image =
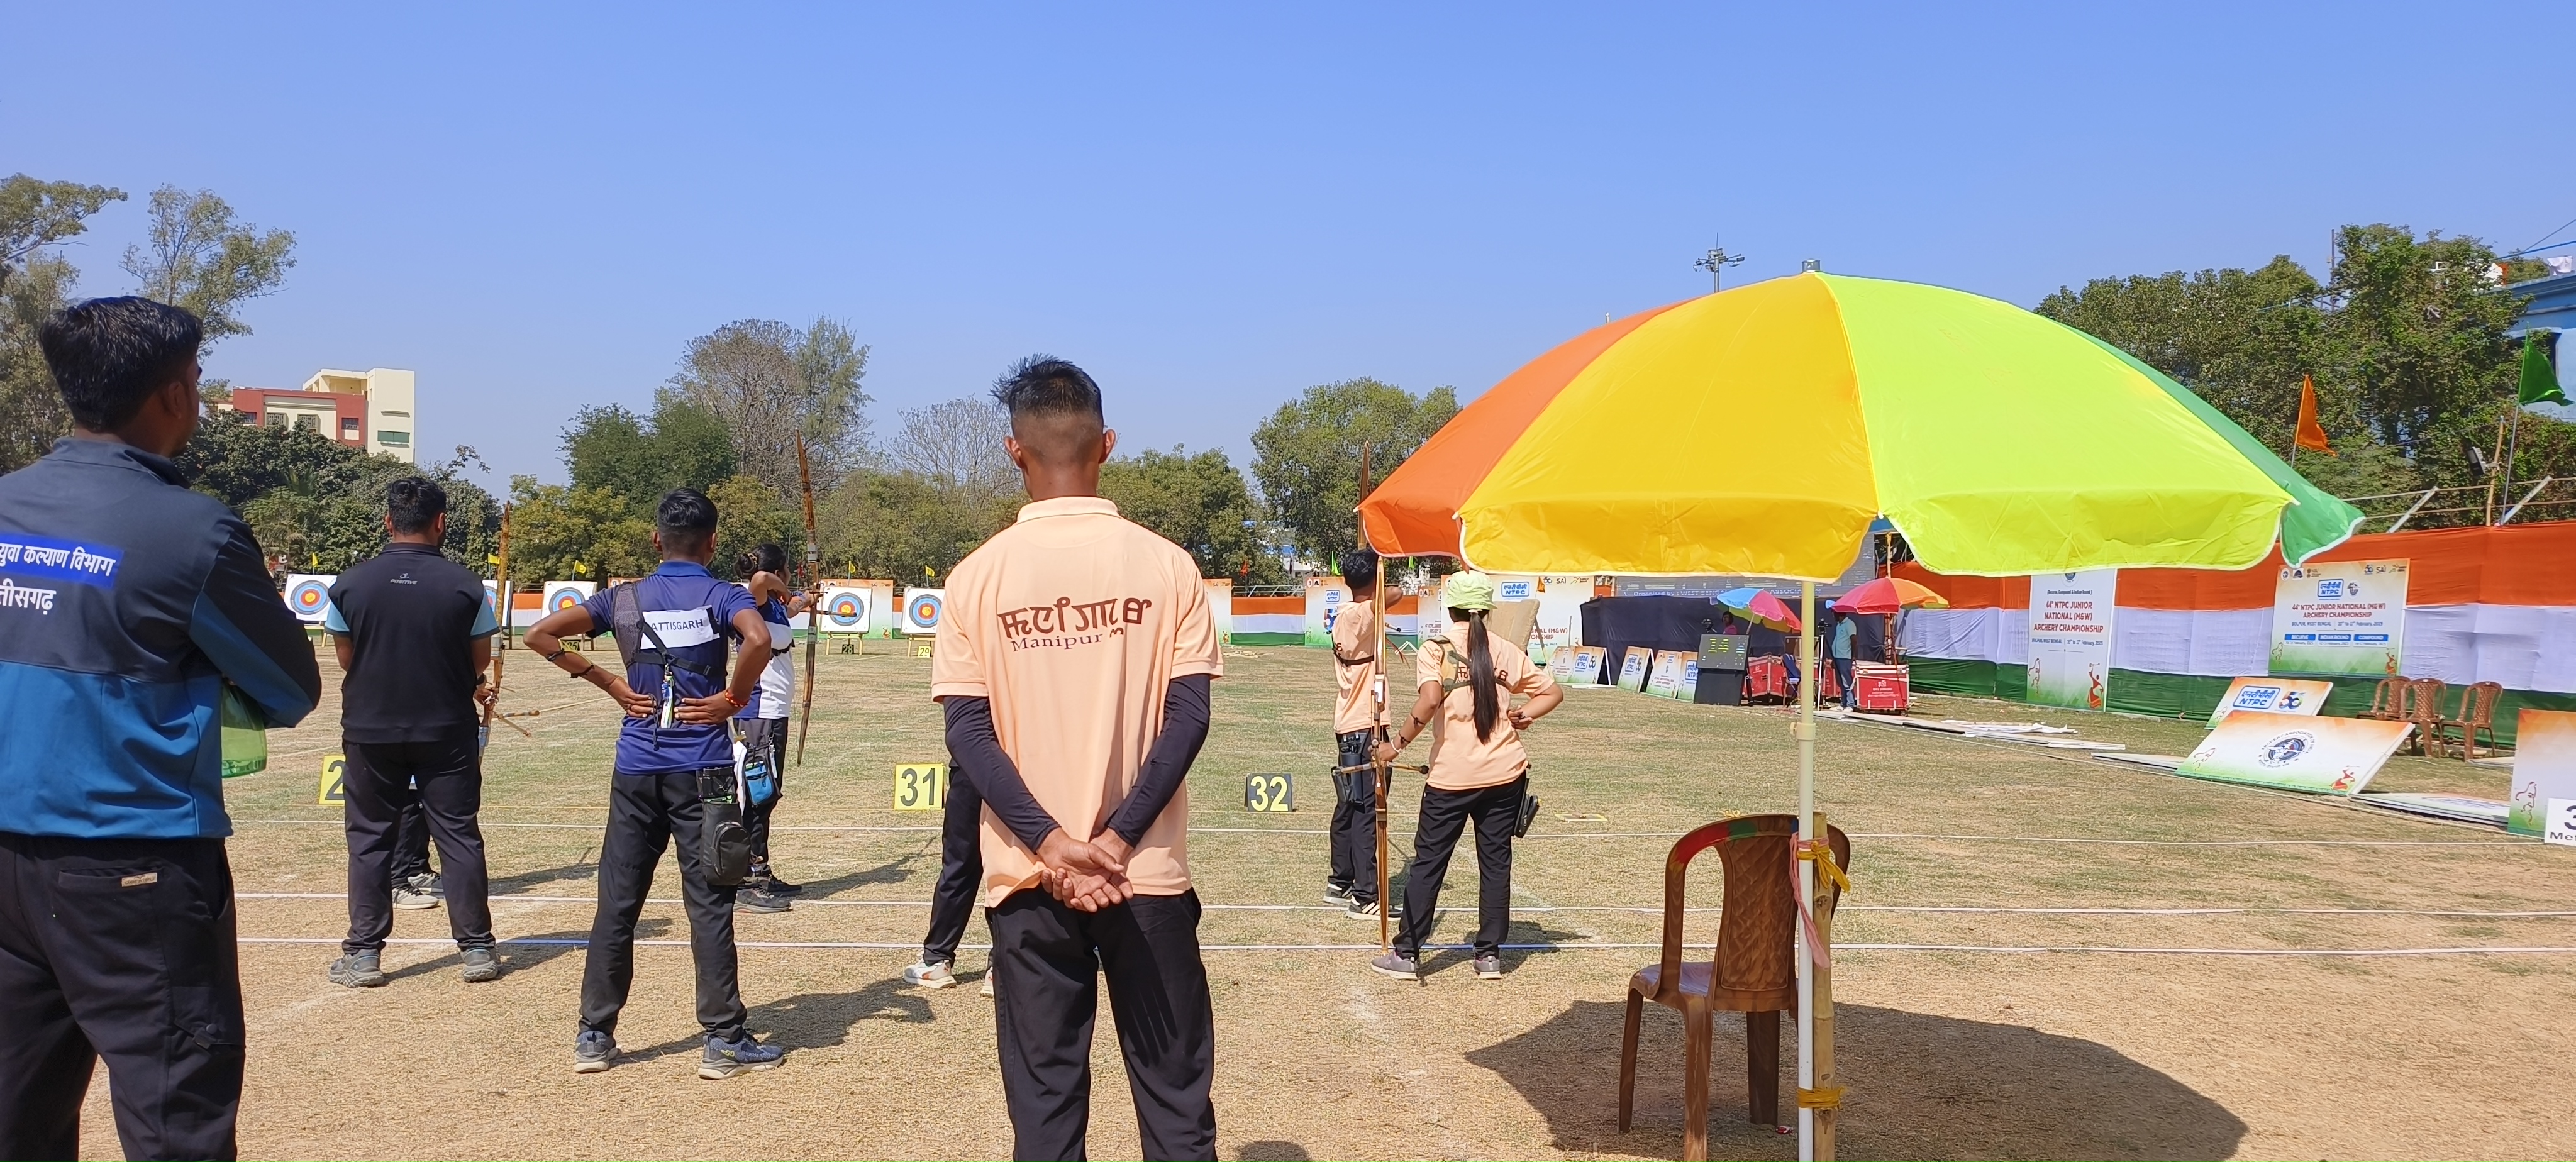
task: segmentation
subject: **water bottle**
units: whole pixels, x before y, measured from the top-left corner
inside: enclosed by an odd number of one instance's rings
[[[263,772],[267,764],[268,752],[265,737],[266,721],[238,689],[226,682],[218,699],[222,777],[229,779]]]

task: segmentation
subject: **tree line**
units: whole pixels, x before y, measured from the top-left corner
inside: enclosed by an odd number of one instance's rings
[[[1008,420],[979,393],[902,411],[882,434],[869,417],[868,349],[845,322],[820,316],[802,324],[740,319],[688,340],[643,411],[612,403],[581,408],[560,433],[564,485],[514,475],[508,489],[513,575],[531,579],[632,577],[652,569],[652,506],[671,487],[702,488],[719,505],[723,543],[804,545],[805,478],[810,475],[823,568],[831,575],[932,582],[1013,517],[1022,498],[1001,444]],[[2519,348],[2505,333],[2523,304],[2511,285],[2547,269],[2472,239],[2381,224],[2342,227],[2323,278],[2282,255],[2261,266],[2094,279],[2047,296],[2038,312],[2109,341],[2185,384],[2275,450],[2291,450],[2303,376],[2313,380],[2336,455],[2300,457],[2297,468],[2325,490],[2347,496],[2483,483],[2497,468],[2499,422],[2511,415]],[[1293,564],[1327,565],[1351,543],[1362,446],[1382,479],[1459,410],[1453,388],[1415,392],[1365,377],[1311,386],[1255,426],[1248,466],[1218,450],[1146,449],[1114,458],[1101,486],[1126,514],[1188,549],[1206,574],[1257,586],[1290,582]],[[217,416],[180,459],[196,487],[234,506],[283,570],[335,571],[380,550],[382,485],[412,471],[443,481],[451,494],[450,557],[490,575],[503,506],[468,476],[484,467],[471,447],[417,468],[301,430],[223,422]],[[73,298],[81,273],[60,253],[122,190],[15,176],[0,182],[0,472],[37,458],[68,425],[33,338],[42,318]],[[295,261],[293,234],[245,224],[216,193],[165,187],[149,196],[147,239],[124,253],[135,292],[190,308],[206,321],[207,348],[249,331],[243,305],[278,290]],[[2513,442],[2512,477],[2576,476],[2576,426],[2528,421]],[[229,385],[209,379],[208,403],[222,404]]]

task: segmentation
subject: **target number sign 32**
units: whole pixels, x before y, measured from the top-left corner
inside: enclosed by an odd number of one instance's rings
[[[924,763],[920,764],[898,764],[894,769],[894,809],[928,811],[943,810],[949,774],[944,764]]]
[[[1246,810],[1258,812],[1289,812],[1295,810],[1293,776],[1285,773],[1256,773],[1246,777],[1244,793]]]

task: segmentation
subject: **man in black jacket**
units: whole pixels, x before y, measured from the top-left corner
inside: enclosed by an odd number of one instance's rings
[[[387,486],[388,545],[380,555],[341,574],[331,590],[325,622],[343,670],[344,814],[349,854],[347,888],[350,925],[341,957],[328,968],[330,980],[351,987],[382,987],[381,953],[392,926],[393,877],[400,821],[408,809],[419,807],[442,855],[450,925],[468,984],[496,980],[501,972],[490,924],[487,871],[478,821],[481,782],[477,693],[490,660],[497,619],[480,577],[440,554],[447,527],[446,494],[434,481],[407,476]]]

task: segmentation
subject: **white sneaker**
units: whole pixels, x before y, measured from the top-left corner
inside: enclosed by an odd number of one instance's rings
[[[902,969],[902,977],[907,984],[928,989],[941,989],[952,987],[958,983],[949,964],[921,962]]]

